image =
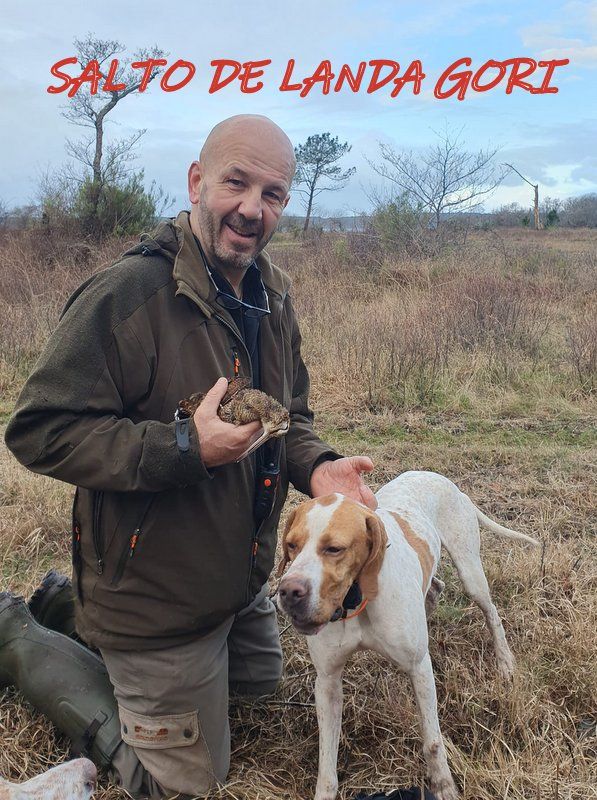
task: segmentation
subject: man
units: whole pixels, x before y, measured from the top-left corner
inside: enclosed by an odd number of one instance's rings
[[[289,482],[311,496],[340,491],[374,506],[375,500],[359,474],[372,468],[369,458],[341,458],[314,435],[308,403],[308,376],[300,354],[300,338],[289,293],[289,280],[263,252],[288,201],[295,165],[293,147],[283,131],[265,117],[242,115],[225,120],[211,131],[187,179],[192,210],[160,226],[112,267],[93,277],[75,293],[20,397],[6,433],[7,445],[26,467],[77,485],[73,511],[73,572],[77,631],[84,641],[101,651],[104,664],[75,641],[33,623],[24,602],[6,593],[0,601],[0,684],[13,682],[68,735],[102,765],[135,797],[203,796],[227,775],[229,765],[228,688],[258,696],[274,691],[281,674],[281,655],[275,611],[267,596],[267,579],[273,565],[277,526]],[[258,422],[238,427],[222,422],[216,413],[231,376],[242,375],[290,409],[291,425],[279,452],[280,487],[270,514],[261,522],[254,515],[256,475],[265,461],[261,453],[235,464],[260,429]],[[173,420],[179,400],[198,390],[207,393],[191,422]]]

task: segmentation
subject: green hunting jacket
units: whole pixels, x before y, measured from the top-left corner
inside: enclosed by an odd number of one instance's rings
[[[215,294],[190,228],[188,212],[181,212],[175,221],[164,222],[121,257],[117,263],[86,281],[69,301],[60,322],[21,393],[6,432],[6,443],[21,463],[32,470],[77,485],[73,510],[73,569],[78,634],[92,646],[119,649],[156,649],[184,643],[207,631],[249,603],[267,579],[273,567],[277,526],[289,483],[308,495],[311,471],[321,457],[339,457],[313,432],[313,417],[308,405],[309,379],[300,352],[301,340],[289,293],[290,280],[263,252],[257,259],[272,312],[260,322],[261,388],[289,409],[292,423],[282,446],[280,487],[273,512],[258,532],[253,517],[255,482],[254,458],[208,470],[202,462],[196,430],[191,420],[186,438],[173,419],[179,401],[195,392],[207,392],[220,376],[233,377],[235,357],[240,359],[240,375],[251,375],[250,357],[230,314],[215,303]]]

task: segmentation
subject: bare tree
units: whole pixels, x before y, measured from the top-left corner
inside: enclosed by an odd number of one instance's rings
[[[322,134],[316,134],[308,137],[305,143],[295,147],[295,155],[297,163],[297,167],[293,183],[294,190],[299,194],[306,213],[303,231],[308,229],[310,219],[315,198],[324,191],[336,191],[345,187],[348,181],[356,170],[353,166],[344,171],[335,163],[352,149],[347,142],[341,144],[337,136],[333,138],[328,131]],[[322,180],[328,181],[328,185],[321,185]]]
[[[520,177],[534,189],[534,226],[535,230],[539,230],[541,226],[539,214],[539,199],[538,184],[533,184],[526,178],[512,165],[508,163],[505,163],[505,166],[517,173]]]
[[[504,171],[493,163],[498,148],[469,152],[460,141],[461,131],[454,133],[447,128],[443,133],[437,133],[438,141],[416,156],[412,151],[398,152],[388,144],[380,143],[381,164],[367,160],[375,172],[398,187],[398,194],[412,206],[428,216],[428,225],[436,231],[437,242],[441,242],[441,232],[444,215],[454,212],[469,212],[479,207],[489,194],[493,192],[503,179]]]
[[[0,229],[4,229],[7,225],[8,220],[9,216],[9,211],[7,206],[4,201],[0,199]]]
[[[593,228],[597,227],[597,193],[590,193],[584,195],[568,198],[564,205],[562,212],[563,222],[570,227],[588,227]]]
[[[146,130],[140,130],[125,138],[115,139],[105,146],[104,139],[106,118],[124,98],[138,91],[142,83],[143,71],[135,69],[121,63],[112,79],[112,85],[125,84],[123,89],[91,94],[88,87],[84,84],[63,109],[62,114],[71,124],[92,130],[92,134],[78,141],[67,139],[66,152],[86,169],[82,176],[71,169],[65,171],[65,175],[73,183],[83,183],[91,177],[91,184],[87,199],[91,218],[96,216],[104,188],[108,184],[114,185],[125,178],[132,170],[133,150]],[[90,33],[83,39],[74,40],[78,61],[84,66],[93,60],[97,61],[101,70],[113,59],[125,51],[125,46],[115,40],[98,39]],[[166,54],[158,46],[137,50],[130,62],[164,58]],[[162,69],[158,65],[151,70],[149,81],[153,81]]]
[[[521,225],[523,217],[527,214],[527,209],[523,208],[518,202],[512,202],[511,203],[502,205],[491,212],[488,216],[491,224],[500,227],[516,227]]]

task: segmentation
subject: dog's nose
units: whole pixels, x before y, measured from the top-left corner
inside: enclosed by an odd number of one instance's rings
[[[278,591],[282,604],[288,609],[296,607],[308,597],[310,588],[308,580],[300,577],[284,577],[281,582]]]

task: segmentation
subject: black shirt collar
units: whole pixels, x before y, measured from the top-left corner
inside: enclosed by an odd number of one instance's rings
[[[265,307],[264,289],[259,268],[254,259],[246,271],[241,284],[242,293],[241,299],[250,304],[259,307]],[[194,238],[203,260],[205,266],[210,272],[217,287],[222,291],[235,297],[237,296],[230,282],[215,268],[209,264],[205,253],[197,236],[193,234]]]

